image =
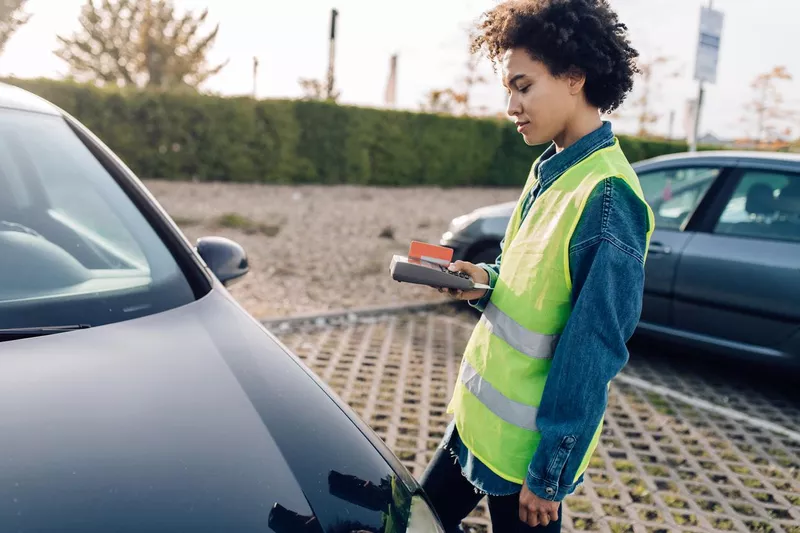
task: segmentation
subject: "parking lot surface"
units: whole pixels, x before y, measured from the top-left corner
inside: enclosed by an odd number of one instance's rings
[[[728,360],[699,357],[676,350],[656,349],[643,341],[633,342],[631,360],[620,378],[613,382],[602,440],[588,471],[585,484],[565,502],[564,530],[649,533],[714,531],[800,533],[800,413],[796,380],[774,375]],[[288,324],[269,328],[368,422],[419,479],[450,421],[445,409],[475,317],[448,306],[432,311],[400,313],[330,322]],[[491,532],[485,502],[464,522],[471,532]]]

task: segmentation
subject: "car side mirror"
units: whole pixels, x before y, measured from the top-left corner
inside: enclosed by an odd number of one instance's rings
[[[247,255],[242,246],[231,240],[221,237],[203,237],[197,240],[196,250],[220,282],[227,286],[231,285],[249,272],[249,265]]]

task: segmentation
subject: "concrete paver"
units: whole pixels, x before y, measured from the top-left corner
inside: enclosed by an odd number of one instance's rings
[[[564,530],[644,533],[717,531],[800,533],[800,442],[784,436],[615,380],[611,388],[608,412],[601,442],[589,468],[584,485],[565,502]],[[369,423],[418,479],[422,474],[450,421],[445,411],[474,317],[449,310],[391,315],[337,325],[297,325],[277,332],[280,338]],[[624,373],[762,417],[788,428],[797,428],[800,422],[797,406],[773,391],[756,390],[682,371],[679,361],[633,358]],[[486,505],[482,503],[465,523],[472,532],[491,532]]]

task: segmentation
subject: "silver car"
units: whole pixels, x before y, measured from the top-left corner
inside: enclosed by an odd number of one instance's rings
[[[655,214],[656,225],[647,259],[644,303],[639,331],[727,354],[800,365],[800,155],[779,153],[735,152],[702,152],[693,154],[683,153],[646,160],[633,165],[638,174],[647,200]],[[454,219],[440,244],[454,248],[456,258],[474,262],[492,262],[500,252],[500,242],[514,207],[514,202],[486,207]]]

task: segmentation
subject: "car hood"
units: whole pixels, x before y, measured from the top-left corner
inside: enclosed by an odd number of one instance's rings
[[[92,329],[0,344],[0,522],[2,531],[150,532],[154,531],[317,532],[381,531],[393,489],[407,495],[415,489],[414,479],[378,451],[383,444],[369,440],[347,415],[347,411],[308,372],[306,368],[224,294],[215,291],[191,305],[156,315]]]
[[[483,217],[481,218],[496,217],[509,217],[512,215],[517,202],[505,202],[507,203],[495,204],[477,209],[472,213],[476,218]]]

